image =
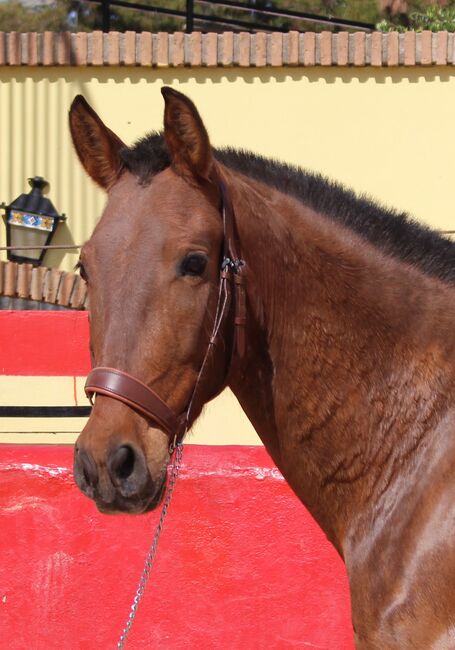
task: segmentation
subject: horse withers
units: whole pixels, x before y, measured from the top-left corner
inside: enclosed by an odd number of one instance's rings
[[[349,576],[356,643],[359,649],[455,649],[455,362],[455,244],[402,215],[384,209],[316,175],[244,152],[212,149],[202,121],[193,103],[182,94],[164,87],[164,133],[148,135],[129,148],[103,122],[80,95],[74,100],[69,117],[74,146],[87,173],[108,193],[105,212],[80,254],[80,271],[88,282],[91,308],[90,341],[94,373],[89,378],[89,395],[98,394],[90,417],[75,446],[75,477],[79,486],[103,512],[144,512],[156,507],[162,497],[171,450],[199,414],[204,404],[229,385],[281,472],[345,560]]]

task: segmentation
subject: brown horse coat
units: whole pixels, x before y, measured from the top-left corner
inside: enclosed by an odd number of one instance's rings
[[[455,649],[455,437],[454,433],[455,333],[455,247],[439,238],[404,257],[390,241],[395,225],[376,237],[334,219],[333,212],[377,210],[317,178],[313,189],[327,193],[333,204],[325,210],[323,200],[286,191],[286,184],[267,182],[274,169],[263,162],[263,182],[258,158],[233,162],[233,154],[213,153],[203,123],[190,100],[167,88],[164,138],[154,135],[128,150],[80,97],[72,105],[70,122],[75,148],[89,175],[108,192],[107,209],[81,254],[82,269],[89,282],[91,306],[91,345],[94,363],[123,369],[148,384],[179,414],[186,406],[206,348],[216,303],[222,232],[215,170],[223,176],[234,204],[238,234],[247,273],[247,355],[232,368],[229,384],[281,472],[343,557],[349,574],[356,645],[360,649]],[[78,484],[105,511],[144,511],[157,505],[162,493],[168,456],[166,434],[125,405],[105,397],[98,397],[92,414],[77,443],[75,471]],[[396,218],[408,239],[427,236],[423,230]],[[214,384],[222,381],[223,363],[216,363],[213,372]],[[391,215],[378,209],[377,218],[391,221]],[[448,260],[438,269],[441,249]],[[124,277],[124,283],[111,282],[114,275]]]

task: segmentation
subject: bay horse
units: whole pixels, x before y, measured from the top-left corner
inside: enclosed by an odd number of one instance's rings
[[[107,206],[89,241],[82,248],[79,265],[90,291],[90,346],[94,370],[88,379],[87,394],[97,395],[91,415],[76,444],[74,470],[78,486],[105,512],[141,513],[156,507],[162,496],[172,449],[208,401],[229,385],[280,471],[343,558],[349,577],[356,648],[363,650],[455,649],[455,244],[401,214],[381,207],[321,177],[244,151],[213,149],[199,112],[187,96],[164,87],[164,133],[151,133],[129,148],[108,128],[80,95],[70,109],[70,126],[75,149],[86,171],[107,193]]]

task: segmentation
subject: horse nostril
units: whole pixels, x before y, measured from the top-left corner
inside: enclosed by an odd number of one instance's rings
[[[122,496],[128,498],[141,494],[148,484],[149,478],[145,457],[142,451],[138,448],[130,444],[123,444],[112,451],[108,458],[107,466],[112,482]]]
[[[110,467],[111,471],[119,480],[124,480],[133,474],[136,456],[133,448],[128,445],[122,445],[113,452],[110,461]]]
[[[87,488],[92,489],[96,487],[99,481],[98,471],[95,463],[91,456],[83,449],[79,448],[76,448],[74,468],[74,472],[76,481],[79,486],[83,491],[88,492]]]

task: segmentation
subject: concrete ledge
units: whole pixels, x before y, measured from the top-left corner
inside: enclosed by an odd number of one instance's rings
[[[239,67],[328,66],[379,67],[454,65],[453,33],[444,32],[369,33],[325,32],[254,33],[241,32],[209,33],[194,32],[190,34],[161,32],[155,33],[128,31],[124,33],[95,31],[90,33],[52,32],[36,33],[0,32],[0,66],[127,66],[150,67]]]

